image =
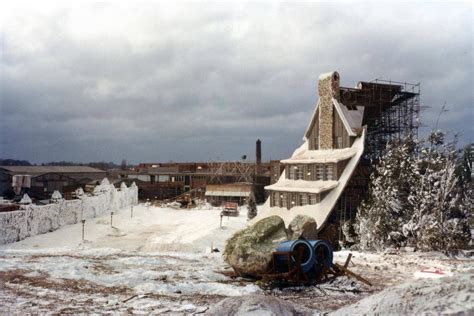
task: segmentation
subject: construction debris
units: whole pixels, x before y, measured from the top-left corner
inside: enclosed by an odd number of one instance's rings
[[[311,241],[299,240],[283,242],[272,255],[272,269],[267,273],[262,274],[260,277],[265,281],[282,281],[286,282],[290,285],[312,285],[328,281],[344,275],[362,282],[370,286],[373,286],[370,281],[348,269],[352,254],[349,254],[344,265],[332,262],[333,258],[332,248],[328,242],[321,240],[313,240]]]

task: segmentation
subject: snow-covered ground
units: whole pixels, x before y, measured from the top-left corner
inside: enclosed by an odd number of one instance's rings
[[[472,275],[473,261],[469,259],[448,258],[438,253],[418,253],[374,254],[354,252],[350,269],[372,281],[375,285],[371,287],[354,280],[343,277],[321,285],[303,288],[261,288],[249,280],[229,277],[231,270],[222,260],[221,253],[211,253],[211,246],[222,251],[226,240],[234,232],[247,224],[245,209],[239,217],[223,217],[223,228],[220,227],[220,209],[206,209],[180,210],[142,205],[133,207],[133,219],[129,209],[120,210],[113,218],[113,228],[110,224],[110,215],[87,220],[85,226],[85,242],[81,240],[82,224],[69,225],[53,232],[28,238],[19,242],[0,246],[0,313],[86,312],[161,313],[201,313],[225,297],[252,294],[274,295],[319,311],[333,310],[358,301],[391,285],[414,281],[414,273],[426,268],[436,268],[452,272],[456,275]],[[343,263],[349,252],[343,251],[335,253],[335,261]]]

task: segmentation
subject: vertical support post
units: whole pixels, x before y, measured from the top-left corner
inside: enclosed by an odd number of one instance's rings
[[[133,218],[133,205],[131,205],[131,218]]]
[[[81,219],[84,220],[84,196],[82,196],[81,199]]]
[[[352,257],[352,253],[349,253],[349,254],[344,265],[344,269],[347,269],[349,264]]]
[[[114,213],[112,210],[110,214],[111,216],[111,227],[113,227],[113,217]]]
[[[222,228],[222,224],[223,214],[221,214],[220,217],[220,228]]]
[[[84,228],[85,224],[85,219],[83,218],[81,219],[82,225],[82,241],[84,241],[84,230],[85,232]]]

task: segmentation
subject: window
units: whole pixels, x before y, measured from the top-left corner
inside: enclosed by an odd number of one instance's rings
[[[305,175],[305,179],[309,181],[312,181],[313,179],[313,167],[312,165],[308,165],[306,166]]]
[[[319,164],[315,166],[316,172],[316,180],[323,180],[324,178],[324,165]]]
[[[303,180],[304,178],[304,174],[303,172],[304,166],[295,166],[296,174],[296,180]]]
[[[282,207],[286,207],[287,203],[286,196],[286,194],[282,193],[280,195],[280,205],[278,206]]]
[[[328,164],[326,165],[325,166],[325,179],[328,180],[333,180],[333,166],[332,164]]]
[[[299,194],[299,205],[302,206],[307,205],[308,203],[307,199],[307,195],[305,194]]]
[[[318,199],[319,196],[316,194],[309,194],[309,203],[310,205],[314,205],[318,203],[319,202]]]
[[[275,206],[279,206],[278,192],[273,192],[272,195],[272,205]]]
[[[295,167],[293,166],[288,166],[289,171],[288,178],[289,179],[295,179]]]
[[[159,175],[158,177],[158,181],[161,182],[168,182],[169,180],[169,176],[167,175]]]

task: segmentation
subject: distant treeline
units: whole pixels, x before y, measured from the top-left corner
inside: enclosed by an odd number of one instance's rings
[[[0,165],[9,166],[30,166],[32,165],[29,161],[25,160],[6,159],[0,159]]]
[[[64,161],[50,162],[38,164],[33,164],[26,160],[6,159],[0,159],[0,165],[9,166],[34,166],[38,165],[43,166],[88,166],[99,169],[104,170],[119,168],[123,168],[123,160],[122,165],[118,165],[113,162],[99,162],[79,163]]]

